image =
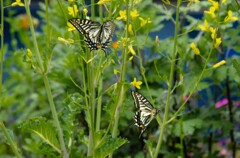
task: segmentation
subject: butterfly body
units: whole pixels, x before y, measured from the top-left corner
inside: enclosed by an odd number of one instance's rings
[[[84,40],[87,45],[90,49],[91,51],[101,49],[105,51],[105,50],[111,43],[112,36],[115,29],[115,24],[111,21],[106,21],[101,25],[100,23],[93,21],[85,19],[73,18],[74,19],[70,19],[69,21],[80,33],[84,35]]]
[[[132,94],[137,110],[135,113],[134,119],[135,121],[135,125],[139,127],[141,131],[139,138],[141,136],[146,129],[146,128],[153,119],[159,112],[159,110],[154,108],[148,100],[141,94],[137,92],[132,91]]]

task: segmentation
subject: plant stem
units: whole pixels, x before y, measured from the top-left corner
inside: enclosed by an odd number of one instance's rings
[[[90,51],[92,52],[88,52],[88,62],[89,60],[92,60],[89,63],[87,63],[87,71],[88,87],[88,91],[89,99],[88,104],[89,102],[89,108],[88,113],[90,121],[89,128],[90,128],[89,133],[89,141],[88,152],[88,156],[95,156],[94,137],[95,129],[94,131],[95,119],[95,90],[94,73],[93,60],[90,59],[94,58],[93,57],[93,53],[95,52]]]
[[[92,51],[87,51],[87,60],[91,62],[88,62],[87,65],[87,70],[88,94],[88,113],[89,129],[89,133],[88,150],[88,156],[92,156],[94,158],[95,156],[95,138],[94,140],[95,132],[95,128],[94,130],[95,122],[95,87],[94,72],[93,61],[92,59],[94,55],[93,53],[95,53]],[[95,16],[95,4],[94,0],[91,0],[91,19],[94,20]]]
[[[234,118],[232,109],[233,105],[233,103],[231,97],[231,93],[229,81],[229,77],[228,75],[225,82],[226,84],[226,88],[227,98],[229,102],[228,104],[229,118],[230,122],[232,126],[232,128],[231,128],[229,133],[230,133],[231,144],[232,146],[231,145],[232,149],[232,158],[235,158],[236,156],[236,145],[234,133]]]
[[[114,113],[114,121],[113,125],[112,136],[113,138],[117,137],[118,128],[119,116],[120,109],[123,102],[125,92],[124,83],[125,78],[126,74],[126,68],[127,56],[128,46],[128,42],[126,39],[125,47],[124,45],[124,50],[122,52],[122,65],[121,70],[120,79],[117,85],[118,87],[118,92],[116,102],[116,107]],[[129,15],[129,10],[128,3],[129,5],[129,0],[126,0],[126,7],[127,5],[126,12],[127,16],[126,25],[126,30],[127,30],[129,23],[129,19],[130,13]],[[125,38],[127,39],[128,37],[128,31],[126,31]],[[109,156],[109,158],[111,158],[113,154],[112,152]]]
[[[3,122],[1,120],[0,122],[0,127],[2,128],[3,132],[7,139],[10,144],[10,146],[14,153],[18,158],[21,158],[22,157],[18,150],[17,146],[16,145],[13,141],[6,128]]]
[[[179,17],[179,9],[181,2],[181,0],[178,0],[177,3],[176,13],[176,17],[175,22],[176,20],[175,27],[174,44],[173,52],[172,57],[170,73],[169,80],[168,91],[166,104],[165,108],[163,121],[162,126],[159,126],[160,132],[160,134],[156,149],[154,153],[154,158],[157,158],[158,154],[160,150],[163,138],[164,132],[166,127],[166,123],[168,119],[168,112],[170,104],[170,99],[173,83],[173,78],[175,67],[175,61],[177,50],[178,35]]]
[[[0,28],[1,42],[0,59],[0,96],[2,96],[2,92],[3,88],[2,89],[3,83],[3,69],[4,53],[4,7],[3,0],[1,0],[1,23]],[[22,157],[18,150],[17,145],[15,144],[7,130],[7,129],[1,119],[0,121],[0,126],[5,136],[9,143],[12,150],[16,156],[16,157],[20,158]],[[0,103],[0,107],[2,106]],[[1,97],[0,99],[1,101]]]
[[[43,79],[45,86],[47,94],[50,107],[52,113],[53,119],[58,131],[58,137],[60,142],[62,153],[64,158],[68,158],[69,156],[67,150],[65,146],[64,138],[63,137],[63,133],[60,125],[55,107],[51,90],[48,79],[47,74],[44,74],[44,68],[41,56],[39,50],[36,37],[35,34],[34,28],[31,16],[29,5],[30,7],[29,2],[28,0],[24,0],[25,4],[25,7],[29,22],[31,34],[32,34],[33,43],[35,51],[36,59],[40,68],[40,70],[43,76]]]
[[[101,76],[100,76],[98,88],[98,96],[97,109],[96,124],[96,132],[100,130],[101,115],[102,103],[102,97],[101,93],[102,89],[102,83],[103,81]]]

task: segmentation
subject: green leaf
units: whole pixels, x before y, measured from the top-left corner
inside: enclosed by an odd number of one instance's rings
[[[240,65],[235,58],[234,60],[233,58],[233,65],[238,75],[239,77],[240,75]]]
[[[55,150],[59,153],[61,153],[61,151],[58,140],[57,139],[57,133],[55,129],[56,129],[51,122],[47,121],[45,118],[41,117],[36,117],[38,118],[33,118],[28,120],[22,124],[21,125],[20,127],[23,129],[28,130],[33,133],[39,136],[43,141],[49,145]]]
[[[186,134],[190,134],[190,135],[194,133],[195,129],[195,128],[199,128],[201,127],[203,122],[202,121],[201,119],[188,119],[190,120],[183,121],[183,133]]]
[[[120,138],[113,138],[110,136],[109,136],[103,140],[105,142],[100,144],[102,144],[98,149],[97,147],[96,153],[97,157],[100,158],[104,158],[115,150],[117,150],[119,147],[128,142],[126,139]]]

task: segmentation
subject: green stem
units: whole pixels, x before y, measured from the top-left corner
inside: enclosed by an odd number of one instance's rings
[[[116,101],[116,107],[114,113],[114,121],[113,125],[112,136],[113,138],[117,137],[118,128],[119,116],[120,108],[123,103],[124,96],[125,92],[124,84],[126,73],[126,65],[127,59],[128,45],[128,41],[126,41],[126,46],[125,44],[124,51],[122,53],[122,65],[121,70],[120,79],[117,86],[119,87]],[[130,14],[128,6],[127,8],[126,10],[127,14],[126,29],[127,30],[129,23],[129,18]],[[126,31],[126,33],[125,37],[127,40],[128,36],[128,31]],[[126,0],[126,7],[129,4],[129,0]],[[112,153],[108,156],[111,158],[113,154]]]
[[[178,35],[179,17],[179,9],[181,2],[181,0],[179,0],[177,1],[176,16],[175,34],[174,37],[174,46],[172,56],[171,66],[169,80],[168,91],[166,105],[164,113],[164,116],[162,126],[159,126],[160,131],[160,135],[158,141],[156,149],[154,153],[154,158],[157,158],[158,154],[160,150],[163,138],[164,132],[166,127],[166,123],[168,119],[168,112],[170,104],[170,100],[173,83],[173,78],[175,67],[175,60],[177,51]]]
[[[40,68],[41,73],[43,74],[43,79],[45,86],[51,110],[54,122],[58,130],[58,137],[60,142],[62,153],[63,151],[63,156],[64,158],[68,158],[69,157],[64,141],[63,134],[58,118],[57,114],[53,100],[53,95],[52,97],[51,89],[49,83],[48,78],[46,74],[44,74],[44,68],[41,56],[39,50],[36,37],[35,34],[34,28],[31,16],[31,14],[29,6],[29,2],[28,0],[24,0],[25,4],[25,7],[29,22],[31,34],[32,34],[33,43],[35,51],[36,59]]]
[[[102,97],[101,93],[102,89],[102,83],[103,81],[101,76],[99,80],[98,92],[98,96],[97,109],[96,124],[96,132],[100,130],[101,115],[102,103]]]
[[[3,0],[1,0],[1,23],[0,27],[1,43],[0,60],[0,96],[2,96],[2,91],[3,87],[2,89],[3,83],[3,69],[4,53],[4,7]],[[9,143],[12,150],[16,156],[16,157],[20,158],[22,157],[18,150],[17,146],[13,141],[10,135],[7,130],[7,129],[1,119],[0,122],[0,126],[6,138]],[[0,107],[2,106],[1,104]]]
[[[145,75],[145,70],[143,64],[142,58],[139,50],[137,51],[138,53],[139,59],[140,71],[142,76],[147,89],[150,97],[150,100],[154,107],[155,107],[154,101],[152,97],[151,92],[148,85],[147,79]]]
[[[94,73],[93,60],[92,60],[94,51],[93,53],[92,51],[90,52],[88,52],[88,61],[91,60],[91,61],[87,63],[87,72],[88,86],[89,102],[88,100],[89,106],[89,110],[88,112],[90,124],[89,125],[90,130],[89,133],[89,141],[88,152],[88,156],[95,156],[94,137],[95,129],[94,131],[95,117],[95,90]]]
[[[13,141],[8,132],[3,122],[1,121],[0,120],[0,125],[3,131],[3,132],[7,139],[10,144],[10,146],[12,149],[15,155],[19,158],[21,158],[22,157],[18,150],[17,146],[16,145]]]

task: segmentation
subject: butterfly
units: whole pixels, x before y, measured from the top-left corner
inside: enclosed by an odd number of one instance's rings
[[[159,110],[154,108],[150,102],[141,94],[138,92],[136,92],[132,91],[131,93],[134,100],[135,105],[137,109],[137,112],[136,110],[134,118],[135,121],[135,125],[138,126],[141,130],[141,132],[139,138],[140,138],[143,133],[146,129],[146,128],[149,124],[155,117],[159,112]]]
[[[90,20],[84,19],[74,18],[68,20],[80,33],[84,35],[84,40],[87,45],[90,49],[91,51],[101,49],[105,51],[106,48],[111,44],[111,40],[115,29],[115,24],[111,21],[105,21],[102,25],[98,22],[97,22]]]

